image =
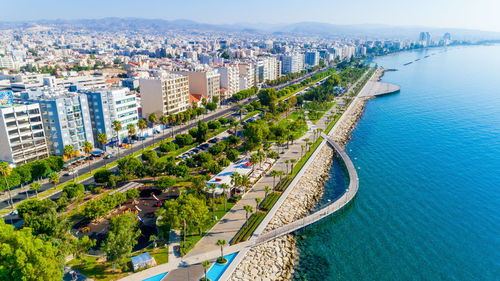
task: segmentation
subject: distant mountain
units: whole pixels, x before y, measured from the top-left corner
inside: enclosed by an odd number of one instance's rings
[[[290,24],[243,23],[229,24],[207,24],[185,19],[175,20],[128,18],[104,18],[100,19],[58,20],[42,20],[31,22],[0,22],[0,29],[9,29],[16,28],[23,29],[48,27],[72,30],[87,30],[117,32],[121,31],[159,33],[171,31],[186,32],[239,32],[274,35],[299,36],[315,36],[340,39],[345,38],[376,39],[416,39],[421,31],[428,31],[434,39],[441,38],[445,32],[451,32],[453,39],[461,40],[465,39],[472,40],[500,39],[500,33],[474,30],[442,28],[418,27],[403,27],[375,24],[342,25],[314,22],[301,22]]]

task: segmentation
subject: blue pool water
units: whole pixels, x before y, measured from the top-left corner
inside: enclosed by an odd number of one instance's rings
[[[227,263],[222,265],[217,263],[214,263],[207,273],[207,278],[211,280],[212,281],[218,281],[219,279],[230,264],[234,259],[238,253],[234,253],[229,255],[223,256],[227,259]]]
[[[149,278],[142,280],[145,281],[161,281],[163,277],[165,277],[168,272],[167,273],[163,273]]]
[[[360,184],[358,196],[351,205],[340,213],[298,233],[299,262],[294,276],[296,280],[499,280],[500,272],[500,46],[472,46],[414,51],[378,58],[373,62],[388,68],[397,68],[397,72],[387,72],[382,81],[401,85],[400,93],[370,100],[346,150],[358,169]],[[328,181],[323,201],[336,197],[345,186],[340,170],[332,167],[332,178]]]

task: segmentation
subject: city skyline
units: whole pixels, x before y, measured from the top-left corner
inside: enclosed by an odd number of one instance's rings
[[[3,6],[4,14],[3,21],[27,21],[65,19],[94,19],[110,17],[130,17],[154,19],[177,20],[181,19],[192,20],[200,23],[217,24],[279,25],[303,22],[318,22],[342,25],[369,24],[377,24],[406,27],[422,26],[440,28],[462,28],[467,29],[500,32],[500,20],[496,18],[494,12],[500,9],[500,3],[492,3],[486,0],[480,0],[473,3],[464,0],[456,1],[439,0],[435,1],[428,0],[412,3],[390,0],[374,2],[363,0],[359,1],[355,4],[337,1],[316,0],[310,1],[305,5],[300,1],[275,2],[271,3],[260,0],[254,1],[251,6],[243,2],[236,3],[225,0],[218,0],[207,2],[195,0],[186,9],[186,3],[176,0],[163,2],[152,0],[143,1],[139,4],[134,1],[111,1],[101,2],[93,0],[82,2],[74,2],[68,3],[51,0],[43,2],[28,0],[19,2],[8,0]]]

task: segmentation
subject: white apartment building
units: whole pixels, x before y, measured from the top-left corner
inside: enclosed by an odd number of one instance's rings
[[[210,70],[208,71],[181,71],[173,72],[180,74],[188,76],[189,80],[189,93],[195,95],[199,95],[203,98],[210,100],[214,97],[220,97],[220,74],[215,70]]]
[[[186,110],[189,106],[189,80],[188,76],[184,75],[169,73],[160,73],[157,78],[141,79],[140,82],[140,87],[142,111],[142,116],[148,117],[150,113],[154,113],[159,116],[177,113]]]
[[[238,63],[240,80],[240,91],[243,90],[250,88],[257,85],[256,82],[257,82],[255,72],[255,67],[253,63],[251,62],[244,62],[242,63]]]
[[[89,106],[94,139],[95,143],[97,143],[97,134],[104,133],[108,136],[108,140],[116,139],[116,132],[113,130],[112,123],[116,120],[120,121],[122,128],[118,133],[119,143],[123,138],[128,137],[128,131],[127,127],[130,123],[136,126],[139,118],[136,98],[135,94],[132,94],[128,88],[115,88],[111,89],[105,89],[88,91],[83,93],[83,94],[87,95]]]
[[[276,57],[266,57],[264,58],[258,59],[255,64],[255,71],[257,79],[259,83],[262,83],[268,80],[275,80],[280,76],[281,72],[279,69],[279,65],[278,61]]]
[[[17,166],[40,159],[45,158],[49,156],[49,152],[45,135],[40,108],[38,104],[34,103],[28,103],[24,104],[11,104],[0,107],[0,160],[10,162]]]
[[[287,74],[299,72],[303,70],[304,68],[304,55],[302,54],[296,53],[294,54],[288,54],[284,55],[281,57],[282,65],[282,72],[283,74]]]
[[[86,89],[93,88],[91,89],[102,88],[106,88],[106,81],[104,77],[98,76],[76,76],[72,77],[58,78],[52,76],[50,77],[45,77],[43,80],[44,85],[51,87],[63,87],[68,89],[72,86],[76,87],[79,89]]]
[[[222,100],[226,99],[236,93],[240,90],[240,84],[239,69],[238,65],[225,65],[227,66],[215,68],[216,69],[220,75],[220,88],[223,88],[227,90],[226,95],[225,97],[221,97],[221,101]]]

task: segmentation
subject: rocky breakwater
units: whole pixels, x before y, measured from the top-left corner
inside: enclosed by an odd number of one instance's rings
[[[249,250],[237,268],[232,274],[229,280],[241,281],[253,280],[257,281],[288,280],[293,272],[294,262],[296,258],[295,237],[289,234],[257,246]],[[329,175],[329,171],[332,164],[333,154],[333,149],[326,144],[304,173],[301,178],[265,229],[264,233],[297,220],[307,215],[323,194],[324,184]]]
[[[364,111],[366,104],[367,99],[368,101],[372,97],[356,97],[352,102],[352,103],[343,115],[341,121],[334,127],[333,131],[330,135],[332,136],[333,140],[343,147],[347,144],[350,139],[351,133],[356,126]]]

